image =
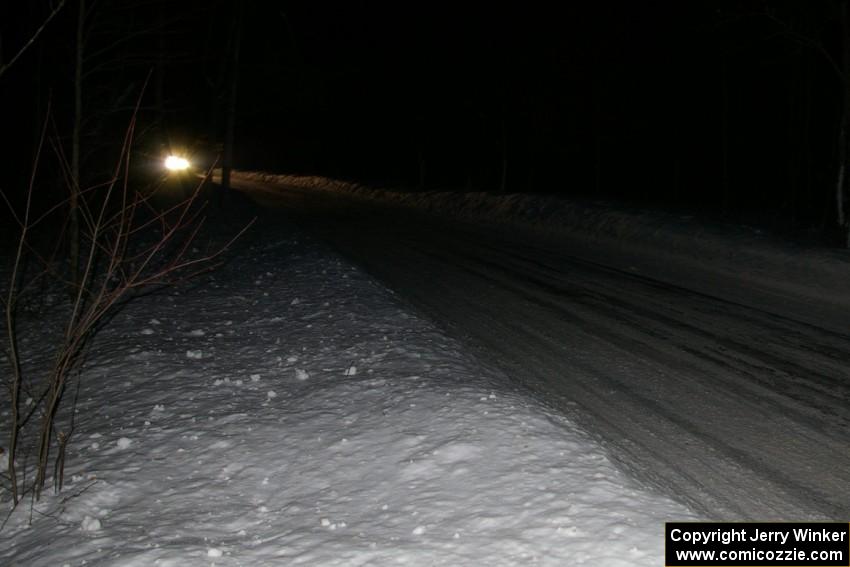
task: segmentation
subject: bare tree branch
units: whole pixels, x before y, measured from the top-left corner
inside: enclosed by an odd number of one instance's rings
[[[40,26],[29,39],[10,60],[8,63],[0,65],[0,78],[30,47],[34,44],[50,22],[61,10],[64,6],[67,0],[60,0]]]

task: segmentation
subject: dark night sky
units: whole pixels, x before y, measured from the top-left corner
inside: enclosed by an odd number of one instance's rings
[[[508,164],[507,191],[542,192],[716,212],[789,228],[821,227],[830,219],[841,86],[826,54],[840,62],[836,2],[753,1],[655,2],[568,2],[556,7],[540,4],[361,2],[245,2],[239,75],[236,166],[336,176],[387,186],[499,191],[504,154]],[[153,70],[140,123],[153,123],[159,114],[166,118],[163,129],[150,129],[142,140],[155,146],[157,136],[213,144],[221,141],[228,56],[236,20],[231,1],[102,0],[90,24],[90,52],[113,46],[93,62],[85,84],[90,146],[116,137],[146,74]],[[17,144],[11,179],[22,179],[31,160],[39,118],[52,94],[57,135],[68,137],[76,2],[71,1],[37,44],[0,82],[3,128]],[[3,52],[6,59],[46,13],[47,0],[0,6]],[[92,172],[104,154],[90,151]]]

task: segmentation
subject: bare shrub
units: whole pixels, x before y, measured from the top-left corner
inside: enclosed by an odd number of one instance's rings
[[[67,222],[55,223],[55,215],[67,215],[67,202],[60,203],[34,218],[33,205],[38,167],[46,137],[45,125],[22,211],[16,212],[4,194],[20,232],[12,259],[8,288],[2,296],[6,339],[5,350],[11,371],[5,376],[10,416],[8,443],[2,455],[8,467],[2,479],[15,507],[27,493],[38,501],[49,479],[57,492],[62,486],[67,445],[74,432],[74,406],[62,414],[69,417],[58,420],[65,398],[75,399],[67,394],[73,380],[78,379],[87,345],[121,307],[142,291],[174,284],[217,267],[221,256],[251,223],[226,242],[201,253],[194,246],[205,219],[204,208],[197,196],[209,172],[190,196],[162,210],[152,204],[151,193],[132,190],[129,171],[135,116],[127,129],[114,172],[107,183],[80,191],[77,205],[81,221],[79,266],[70,266],[59,245],[67,235]],[[38,373],[22,363],[33,352],[22,352],[21,314],[25,298],[46,285],[64,289],[62,324],[50,345],[37,345],[31,340],[27,349],[48,347],[52,350],[46,372]],[[49,229],[51,225],[57,226],[51,251],[34,243],[34,232]],[[56,145],[57,154],[68,172],[60,147]],[[77,278],[68,276],[76,271]]]

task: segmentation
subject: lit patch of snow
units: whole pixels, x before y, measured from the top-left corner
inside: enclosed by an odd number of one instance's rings
[[[664,521],[699,519],[684,507],[636,484],[617,470],[600,447],[571,422],[517,391],[505,376],[483,367],[428,321],[406,311],[383,288],[306,239],[274,236],[275,247],[254,246],[216,273],[216,286],[201,288],[204,293],[143,297],[127,306],[126,314],[174,322],[188,329],[229,328],[227,337],[206,337],[217,356],[204,357],[203,366],[186,362],[204,356],[162,332],[150,336],[150,355],[140,360],[120,338],[137,332],[129,317],[117,317],[95,342],[80,385],[79,406],[85,417],[69,444],[66,477],[73,480],[59,495],[45,494],[29,527],[28,505],[11,514],[0,550],[0,564],[62,565],[73,549],[73,564],[124,565],[229,565],[518,565],[650,565],[662,562]],[[252,276],[279,264],[296,266],[267,299]],[[324,309],[308,326],[291,318],[272,320],[287,312],[287,296]],[[117,448],[144,447],[143,451],[100,451],[97,441],[118,435]],[[82,529],[58,530],[52,512],[62,507],[62,521]],[[368,360],[368,371],[357,371],[350,360]],[[279,356],[302,368],[282,367]],[[332,369],[310,375],[304,368]],[[340,368],[353,379],[339,380]]]
[[[98,531],[102,529],[102,525],[100,520],[89,516],[85,516],[81,523],[81,530],[85,532],[93,532]]]

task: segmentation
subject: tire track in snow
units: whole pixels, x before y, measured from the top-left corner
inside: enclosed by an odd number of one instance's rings
[[[850,514],[850,458],[847,431],[850,384],[850,339],[847,335],[781,315],[781,304],[775,312],[724,300],[560,253],[550,247],[404,212],[359,206],[348,199],[299,192],[270,198],[270,204],[283,205],[304,225],[372,272],[404,298],[474,345],[479,353],[568,413],[577,414],[584,427],[608,446],[622,467],[704,513],[721,519],[846,519]]]

